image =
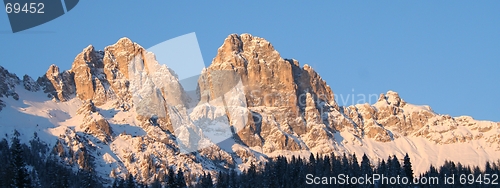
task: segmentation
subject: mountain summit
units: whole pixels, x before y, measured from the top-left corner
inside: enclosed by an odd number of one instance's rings
[[[310,153],[341,155],[345,153],[365,155],[374,160],[392,155],[402,156],[406,153],[413,157],[415,172],[422,172],[430,165],[441,165],[446,160],[458,161],[466,165],[480,165],[487,161],[500,160],[500,123],[475,120],[469,116],[454,117],[435,113],[430,107],[411,104],[401,98],[397,92],[391,91],[381,94],[377,102],[373,104],[358,104],[351,106],[339,106],[330,87],[313,68],[307,65],[301,66],[297,60],[282,58],[268,40],[248,34],[231,34],[224,41],[211,65],[200,72],[196,94],[191,94],[183,89],[174,71],[155,59],[155,55],[125,37],[100,52],[90,45],[77,55],[70,70],[62,71],[55,65],[51,65],[46,73],[35,81],[27,75],[22,79],[0,67],[0,119],[1,135],[12,134],[14,129],[19,131],[24,142],[28,141],[34,132],[51,147],[57,146],[73,153],[62,158],[63,162],[77,157],[79,152],[87,151],[94,159],[92,164],[99,176],[109,183],[113,176],[125,176],[130,173],[141,182],[152,182],[157,171],[167,171],[169,166],[188,171],[194,176],[205,172],[233,169],[242,170],[248,168],[251,163],[260,164],[278,155],[307,157]]]

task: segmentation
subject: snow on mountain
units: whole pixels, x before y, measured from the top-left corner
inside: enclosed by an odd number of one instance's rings
[[[412,159],[414,170],[418,173],[428,169],[430,164],[441,165],[447,159],[467,165],[481,165],[488,161],[500,161],[500,122],[478,121],[466,116],[452,117],[435,113],[429,106],[421,106],[408,103],[392,90],[382,94],[375,104],[359,104],[351,106],[338,106],[331,89],[321,77],[308,65],[300,66],[297,60],[283,59],[270,43],[264,39],[247,34],[238,35],[233,34],[226,38],[209,68],[201,70],[196,95],[184,91],[174,71],[156,61],[154,55],[126,37],[98,52],[90,45],[75,57],[71,70],[60,72],[57,66],[52,65],[46,73],[36,81],[25,75],[22,80],[0,67],[0,133],[3,137],[11,135],[16,128],[21,134],[21,140],[25,142],[33,137],[34,133],[52,147],[58,139],[67,150],[77,155],[78,151],[88,151],[94,158],[93,162],[98,175],[110,182],[111,178],[132,173],[139,181],[149,182],[172,166],[186,170],[187,179],[203,173],[234,168],[242,170],[248,168],[250,162],[260,164],[277,155],[308,157],[310,153],[330,154],[357,153],[360,158],[364,152],[374,161],[394,154],[401,158],[407,152]],[[63,160],[69,162],[72,156],[66,156]]]

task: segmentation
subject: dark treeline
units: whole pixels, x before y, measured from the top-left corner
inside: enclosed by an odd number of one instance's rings
[[[438,167],[430,166],[427,172],[420,174],[414,174],[410,158],[407,153],[401,162],[395,155],[378,161],[374,163],[364,154],[360,163],[355,154],[349,155],[343,154],[342,156],[328,155],[323,156],[319,155],[315,156],[311,154],[308,160],[292,156],[290,160],[284,157],[279,157],[266,163],[261,169],[252,163],[250,167],[242,173],[238,174],[233,171],[228,173],[220,172],[217,177],[217,183],[202,178],[200,187],[239,187],[243,188],[258,187],[351,187],[499,187],[500,180],[498,178],[500,164],[487,162],[482,170],[477,166],[465,166],[461,164],[450,161],[446,161],[442,166]],[[332,181],[330,177],[338,177],[341,173],[345,177],[373,177],[373,174],[377,174],[381,177],[387,177],[387,180],[372,181],[368,184],[352,184],[347,185],[347,181],[342,183],[338,178],[336,184]],[[388,177],[399,177],[399,181],[391,181]],[[401,180],[405,178],[409,181],[406,184]],[[319,177],[315,180],[319,185],[314,183],[314,177]],[[420,185],[413,184],[414,180]],[[323,182],[331,184],[326,185]]]
[[[153,182],[148,184],[138,183],[130,173],[125,179],[117,178],[110,184],[103,186],[103,179],[99,178],[94,170],[93,159],[84,148],[77,151],[66,151],[59,141],[51,148],[39,139],[35,133],[34,138],[27,143],[20,143],[19,134],[16,130],[14,134],[10,139],[1,139],[0,144],[0,187],[112,187],[121,188],[144,187],[160,188],[165,187],[240,188],[261,187],[395,187],[498,187],[498,177],[500,166],[499,162],[487,162],[481,169],[477,166],[467,166],[447,160],[443,165],[438,167],[430,166],[427,172],[420,174],[413,173],[411,161],[408,153],[401,161],[395,155],[373,162],[364,154],[359,162],[355,154],[349,155],[315,155],[311,154],[307,159],[293,156],[288,159],[282,156],[273,159],[261,165],[251,164],[247,169],[240,173],[233,170],[219,172],[215,174],[205,173],[195,178],[187,178],[183,171],[179,169],[176,171],[171,167],[160,176],[156,176]],[[393,184],[389,178],[385,181],[367,181],[363,184],[342,183],[338,177],[342,174],[345,180],[350,180],[345,177],[373,177],[374,173],[382,177],[399,177],[398,184]],[[415,178],[424,184],[416,185],[409,185]],[[407,179],[408,183],[404,184],[403,178]],[[337,178],[334,182],[331,177]],[[430,180],[435,177],[435,181]],[[424,178],[427,182],[423,183]],[[326,183],[330,185],[321,185]]]
[[[15,131],[10,141],[4,138],[0,142],[0,187],[45,187],[49,188],[70,187],[100,187],[99,180],[95,175],[92,166],[92,159],[84,150],[78,151],[73,155],[76,156],[75,161],[82,165],[78,170],[72,170],[71,167],[61,162],[60,152],[62,145],[58,142],[52,149],[38,138],[36,132],[33,139],[27,144],[19,142],[19,132]]]

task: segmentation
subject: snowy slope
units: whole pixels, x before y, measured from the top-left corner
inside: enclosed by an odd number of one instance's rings
[[[448,131],[447,125],[430,127],[432,131],[445,133],[441,135],[430,134],[427,138],[413,135],[399,137],[389,142],[379,142],[372,139],[361,139],[348,131],[334,133],[334,145],[327,142],[324,146],[298,151],[275,151],[268,154],[258,147],[248,148],[234,142],[221,144],[224,150],[229,152],[244,151],[252,153],[257,159],[264,160],[263,156],[271,157],[281,155],[299,155],[307,158],[310,153],[324,153],[325,147],[329,147],[339,155],[343,152],[356,153],[360,156],[364,152],[375,161],[379,158],[386,158],[390,155],[396,155],[401,158],[406,152],[411,155],[415,172],[422,172],[428,169],[429,165],[441,165],[446,160],[456,161],[466,165],[474,165],[483,164],[487,161],[495,161],[500,160],[500,150],[497,142],[487,142],[498,134],[498,125],[490,122],[471,120],[467,117],[459,117],[476,124],[469,127],[459,126],[452,131]],[[159,131],[157,127],[149,127],[145,128],[138,126],[139,121],[135,119],[135,109],[127,112],[115,110],[108,104],[100,107],[98,111],[110,124],[114,133],[113,141],[107,145],[96,138],[88,139],[99,151],[97,163],[98,170],[104,176],[109,175],[113,169],[118,175],[122,172],[135,171],[139,172],[141,165],[146,159],[140,155],[154,155],[161,158],[156,163],[183,165],[184,158],[179,155],[179,151],[167,149],[163,143],[171,136]],[[16,87],[15,91],[19,94],[20,100],[15,100],[11,98],[2,98],[6,106],[0,113],[0,122],[4,122],[0,131],[0,135],[12,134],[15,128],[22,133],[22,142],[32,138],[34,132],[37,132],[39,137],[47,143],[53,145],[59,136],[76,134],[87,135],[79,127],[84,117],[76,112],[82,104],[77,98],[66,102],[56,102],[48,99],[45,93],[28,91],[21,87]],[[215,119],[225,116],[223,112],[217,112],[216,108],[203,104],[193,110],[198,111],[202,109]],[[464,136],[485,138],[453,143],[436,143],[436,141],[444,142],[451,139],[458,139]],[[429,108],[412,105],[404,108],[409,112],[413,110],[429,110]],[[207,125],[208,122],[198,123],[202,129],[217,129],[212,125]],[[202,171],[204,166],[193,163],[190,169]],[[137,156],[138,160],[134,163],[129,162],[130,155]],[[222,119],[221,127],[227,124],[226,120]],[[480,130],[488,127],[491,131],[484,132]],[[243,168],[249,164],[240,164]],[[175,146],[175,141],[170,143]],[[200,115],[201,112],[193,113]]]

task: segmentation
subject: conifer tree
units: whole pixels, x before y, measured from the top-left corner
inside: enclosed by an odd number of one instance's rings
[[[158,178],[159,177],[155,177],[152,184],[151,183],[151,188],[161,188],[161,184]]]
[[[168,170],[167,185],[167,187],[174,187],[175,185],[175,173],[172,167],[171,166]]]
[[[316,164],[316,160],[314,155],[315,154],[311,153],[309,158],[307,172],[310,173],[314,173],[315,171]]]
[[[373,173],[373,172],[369,158],[368,158],[365,153],[362,157],[361,165],[360,169],[361,167],[361,173],[363,174],[372,175]]]
[[[177,187],[181,188],[186,187],[186,183],[183,171],[182,172],[181,168],[178,168],[178,169],[175,181],[176,187]]]
[[[8,171],[11,171],[10,156],[10,150],[8,142],[4,137],[0,143],[0,161],[2,161],[0,164],[0,177],[4,177],[0,179],[0,187],[7,187],[11,185],[11,180],[13,179],[12,175],[14,175]]]
[[[351,168],[350,168],[352,172],[351,174],[355,175],[353,176],[357,176],[361,175],[360,172],[361,169],[360,168],[359,163],[358,163],[356,154],[354,153],[351,158]]]
[[[201,179],[201,186],[204,188],[213,188],[213,181],[211,176],[209,172],[208,174],[204,172],[204,173]]]
[[[348,174],[349,172],[349,165],[350,167],[349,161],[345,153],[344,153],[342,157],[341,164],[342,168],[340,169],[342,169],[341,173],[344,174]]]
[[[406,176],[407,177],[411,179],[413,179],[413,174],[412,165],[410,160],[410,156],[409,158],[408,154],[407,152],[404,158],[403,167],[404,172]]]
[[[125,188],[125,184],[124,179],[120,178],[118,182],[118,188]]]
[[[396,155],[393,155],[392,160],[393,161],[389,161],[390,164],[389,169],[390,167],[389,174],[392,177],[396,177],[396,176],[401,174],[401,165],[399,161],[399,160]]]
[[[20,134],[15,129],[14,136],[12,139],[11,152],[12,159],[11,164],[12,173],[14,176],[14,180],[13,178],[12,186],[19,187],[30,187],[31,183],[29,175],[25,167],[25,162],[23,158],[23,151],[19,138],[18,138]]]
[[[234,169],[232,169],[229,174],[229,183],[228,183],[230,187],[236,188],[239,183],[240,180],[238,179],[238,175]]]
[[[379,164],[377,170],[377,174],[383,175],[387,175],[387,165],[384,159],[382,159],[382,160]]]
[[[228,187],[228,182],[226,176],[226,174],[221,171],[220,170],[217,176],[217,182],[216,187],[219,188],[223,188]]]
[[[112,188],[118,188],[118,180],[119,182],[118,178],[114,178],[112,186]]]
[[[329,155],[325,155],[323,161],[323,165],[322,163],[323,170],[322,175],[326,176],[330,176],[331,168],[331,162],[330,157]]]
[[[246,179],[250,182],[254,182],[255,179],[256,181],[257,174],[256,165],[252,162],[251,162],[249,170],[248,168],[248,173],[249,179]]]
[[[127,178],[127,181],[125,187],[128,188],[134,188],[136,187],[133,175],[130,173],[129,174]]]

